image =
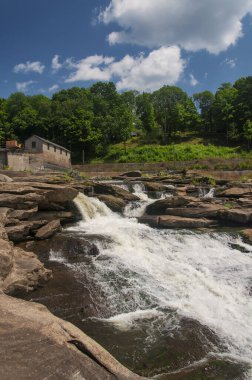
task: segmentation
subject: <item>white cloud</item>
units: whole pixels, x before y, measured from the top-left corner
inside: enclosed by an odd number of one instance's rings
[[[190,74],[190,85],[194,87],[195,86],[199,84],[198,80],[195,78],[193,74]]]
[[[41,62],[37,61],[32,62],[28,61],[25,63],[21,63],[13,67],[15,68],[13,69],[15,73],[24,73],[24,74],[33,72],[41,74],[44,72],[45,67]]]
[[[190,51],[197,51],[203,49],[215,54],[227,49],[231,45],[235,44],[238,38],[242,36],[242,20],[245,15],[252,12],[252,0],[154,0],[111,0],[109,6],[99,14],[99,19],[106,24],[113,23],[117,23],[121,28],[121,32],[114,31],[108,37],[110,44],[121,43],[133,43],[145,46],[154,47],[173,45],[178,45],[183,48]]]
[[[59,89],[59,85],[57,84],[54,85],[49,88],[48,87],[48,92],[52,93],[58,90]]]
[[[52,60],[51,67],[54,73],[55,73],[60,70],[63,66],[63,64],[59,62],[60,57],[59,55],[55,55]]]
[[[21,92],[27,92],[29,88],[29,86],[30,86],[34,83],[36,83],[32,80],[24,82],[17,82],[16,85],[17,90]]]
[[[108,69],[108,65],[114,60],[112,57],[105,57],[97,55],[93,55],[95,56],[90,56],[86,58],[76,62],[72,59],[66,60],[69,68],[74,68],[75,72],[70,75],[66,80],[67,84],[68,83],[79,81],[86,81],[93,80],[102,81],[106,81],[110,79],[110,73]]]
[[[114,79],[118,90],[134,89],[141,91],[152,91],[157,89],[164,85],[172,85],[177,83],[183,73],[186,63],[181,57],[181,51],[177,46],[162,47],[153,51],[147,56],[142,55],[135,57],[127,55],[122,59],[116,62],[113,57],[91,56],[75,63],[72,59],[68,60],[69,64],[69,68],[74,68],[75,71],[66,79],[66,83],[79,81],[100,80],[105,81]]]
[[[221,64],[223,65],[223,64],[227,65],[232,69],[234,69],[236,66],[237,62],[237,58],[233,59],[226,58]]]

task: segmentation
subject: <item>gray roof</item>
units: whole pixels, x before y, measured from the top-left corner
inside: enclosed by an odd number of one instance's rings
[[[35,137],[44,142],[45,143],[49,144],[53,146],[55,146],[68,152],[71,153],[71,151],[66,148],[55,143],[45,139],[37,135],[32,135],[32,136],[25,140],[26,141],[34,137]]]

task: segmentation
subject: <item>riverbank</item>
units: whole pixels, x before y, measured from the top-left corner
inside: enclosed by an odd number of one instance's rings
[[[221,235],[210,236],[220,228],[227,228],[235,234],[251,227],[251,182],[240,182],[221,179],[215,180],[211,177],[181,172],[169,172],[167,175],[143,177],[141,172],[135,173],[139,177],[131,177],[132,173],[105,182],[76,179],[66,180],[51,174],[41,182],[41,177],[18,177],[15,182],[1,183],[0,196],[5,206],[1,205],[3,240],[12,246],[7,237],[15,243],[15,249],[35,252],[54,275],[54,279],[41,289],[42,282],[34,280],[22,288],[19,281],[14,282],[17,288],[3,288],[6,293],[43,303],[58,316],[72,322],[84,331],[89,331],[94,339],[99,341],[127,366],[144,376],[150,376],[168,371],[165,379],[195,379],[201,371],[206,372],[204,379],[211,379],[211,373],[215,375],[214,379],[239,378],[245,370],[243,365],[229,365],[226,361],[209,358],[197,368],[188,368],[176,374],[177,368],[186,367],[190,357],[200,361],[203,354],[208,355],[208,349],[204,352],[201,338],[205,335],[205,346],[218,345],[219,338],[213,326],[209,331],[208,322],[198,324],[196,312],[194,318],[180,319],[180,327],[177,334],[162,336],[162,346],[159,339],[150,352],[140,344],[141,340],[150,339],[150,326],[160,328],[160,320],[167,327],[167,309],[156,305],[148,298],[157,285],[153,282],[148,295],[138,294],[126,280],[131,275],[131,269],[127,269],[127,276],[114,265],[132,253],[131,248],[141,255],[136,263],[139,269],[145,263],[145,258],[149,251],[161,262],[164,258],[168,247],[172,247],[172,256],[176,254],[178,247],[191,247],[180,263],[180,267],[198,258],[192,254],[196,243],[211,253],[212,247],[224,255],[219,256],[219,268],[225,269],[225,263],[232,252],[228,247],[237,244],[236,238],[229,240]],[[172,224],[159,227],[174,228],[174,231],[153,229],[136,221],[152,222],[156,218],[171,222],[172,216]],[[144,323],[136,328],[120,333],[113,326],[124,321],[130,316],[128,323]],[[118,294],[105,293],[112,280],[122,292]],[[33,273],[39,273],[37,269],[26,268],[25,275],[30,281]],[[108,272],[102,282],[102,290],[96,275],[103,276],[101,269]],[[154,238],[151,246],[137,248],[142,240],[147,242]],[[135,313],[140,306],[140,310],[151,309],[150,313],[143,316]],[[100,373],[95,360],[94,372],[98,379],[106,375]],[[129,260],[122,265],[134,264],[133,256],[129,256]],[[4,281],[10,274],[16,264],[12,263]],[[122,316],[112,319],[109,325],[106,321],[117,314]],[[155,250],[162,241],[163,246],[160,252]],[[177,286],[175,278],[167,286]],[[139,345],[139,351],[134,352],[137,338]],[[148,334],[145,338],[140,330],[144,328]],[[29,295],[26,291],[40,288]],[[148,272],[147,282],[154,275]],[[142,301],[146,298],[145,302],[139,306],[137,299]],[[192,279],[187,277],[187,288]],[[116,304],[120,298],[121,310]],[[178,327],[175,318],[171,324]],[[111,315],[111,305],[116,308]],[[120,371],[115,376],[122,379]],[[170,348],[162,352],[165,345]],[[155,368],[155,363],[159,363],[159,369]],[[153,269],[159,270],[153,262]],[[83,224],[78,224],[82,220],[87,221]],[[177,233],[183,227],[181,235]],[[179,271],[179,265],[173,275]],[[127,376],[136,376],[129,372]],[[114,213],[106,208],[105,203]],[[247,238],[251,236],[247,230]],[[190,347],[192,339],[195,343]]]

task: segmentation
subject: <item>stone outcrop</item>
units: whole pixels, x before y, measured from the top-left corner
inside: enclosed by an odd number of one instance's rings
[[[0,182],[11,182],[14,180],[9,177],[3,174],[0,174]]]
[[[139,200],[139,197],[126,190],[119,187],[119,186],[101,183],[97,183],[93,182],[92,185],[94,191],[94,195],[111,195],[117,198],[121,199],[126,202],[137,201]]]
[[[38,229],[38,230],[35,235],[35,238],[40,240],[43,239],[47,239],[52,236],[61,231],[61,227],[60,220],[56,219],[57,220],[53,220],[42,227]]]
[[[0,328],[0,344],[1,348],[4,353],[0,358],[0,376],[1,380],[17,379],[22,380],[40,380],[48,378],[67,380],[73,379],[102,380],[139,380],[144,378],[134,374],[123,366],[98,344],[70,323],[64,321],[54,316],[43,306],[39,304],[23,301],[4,295],[0,295],[0,313],[1,317]]]
[[[158,227],[165,228],[177,228],[182,229],[186,228],[190,229],[201,228],[205,228],[214,226],[214,225],[213,221],[201,218],[197,219],[193,218],[189,218],[176,216],[160,216],[159,218]]]
[[[112,211],[122,213],[126,205],[126,203],[123,199],[115,197],[116,196],[110,195],[98,195],[97,198],[101,201],[105,203]]]

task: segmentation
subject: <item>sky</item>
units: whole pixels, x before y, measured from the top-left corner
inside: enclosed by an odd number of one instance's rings
[[[154,91],[165,85],[177,85],[191,95],[208,89],[215,92],[223,82],[233,82],[241,77],[252,75],[252,0],[0,0],[0,97],[8,97],[12,92],[20,91],[30,95],[42,93],[49,97],[55,92],[75,86],[88,87],[98,81],[113,81],[120,92],[131,90],[150,92]]]

